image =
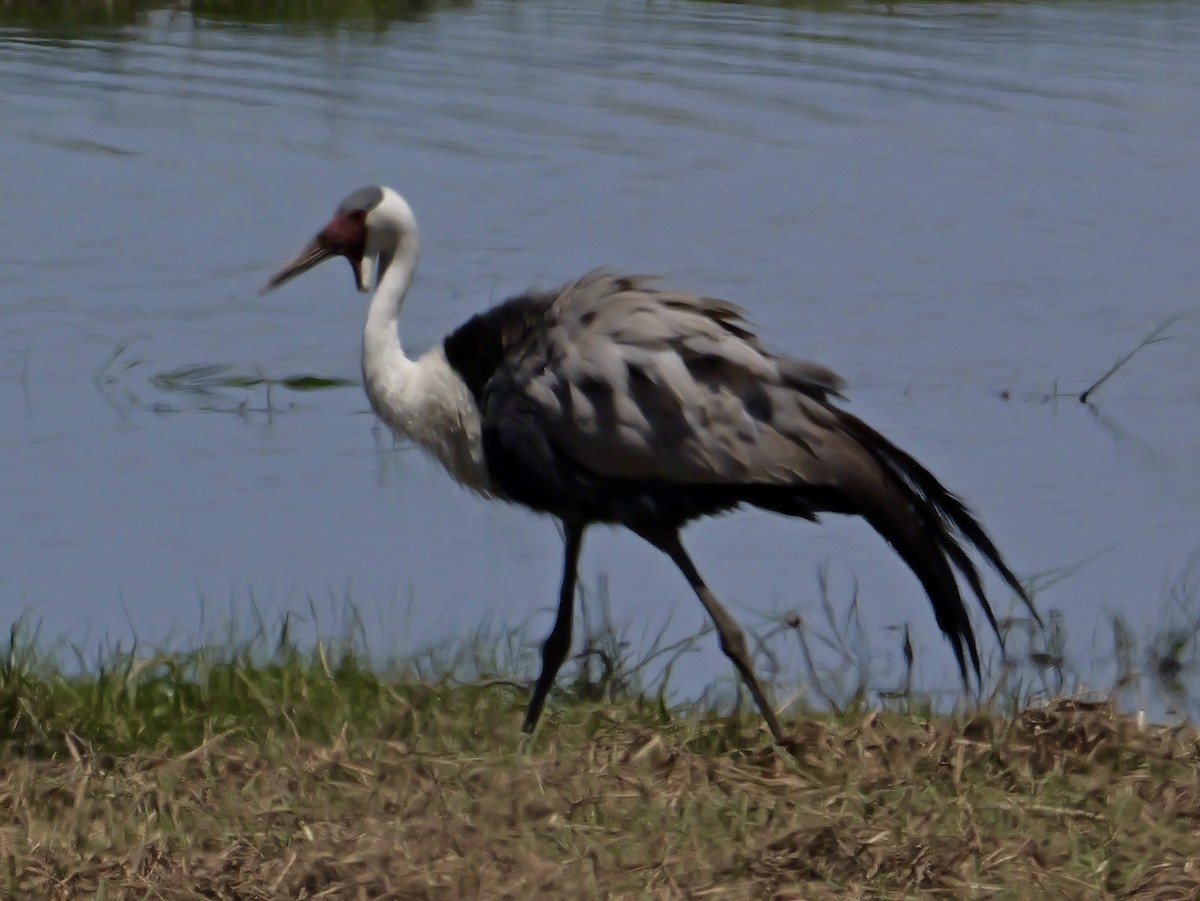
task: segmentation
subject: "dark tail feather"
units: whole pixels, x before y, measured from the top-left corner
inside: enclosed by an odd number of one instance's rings
[[[933,519],[928,509],[917,508],[911,511],[889,505],[864,512],[864,517],[896,551],[918,578],[931,601],[937,623],[951,644],[964,685],[970,687],[967,657],[978,680],[980,673],[980,662],[975,635],[953,571],[941,543],[929,529]]]
[[[879,443],[875,448],[894,474],[933,506],[940,518],[960,533],[988,562],[1021,599],[1039,626],[1044,625],[1026,590],[1004,561],[1000,553],[975,517],[960,499],[948,490],[926,469],[912,457],[874,432],[874,437]],[[952,535],[945,534],[948,545],[947,551],[968,579],[973,591],[980,599],[994,628],[995,621],[974,567]]]
[[[968,652],[978,679],[980,668],[976,642],[953,570],[962,574],[1003,647],[1003,638],[977,569],[959,541],[960,536],[980,553],[1022,600],[1037,623],[1043,624],[1026,590],[1005,563],[995,545],[966,506],[917,461],[860,420],[845,413],[844,425],[881,465],[904,503],[874,503],[863,515],[897,551],[921,581],[933,604],[939,626],[952,643],[964,682],[968,682],[964,649]]]

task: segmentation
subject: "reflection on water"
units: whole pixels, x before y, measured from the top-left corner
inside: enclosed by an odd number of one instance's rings
[[[347,28],[386,30],[391,24],[427,20],[436,10],[460,8],[470,5],[468,0],[307,0],[303,3],[284,0],[186,0],[176,3],[121,2],[117,0],[76,0],[72,2],[46,2],[42,0],[8,0],[0,10],[0,26],[27,31],[23,37],[61,37],[73,39],[132,26],[144,25],[149,18],[165,15],[174,18],[184,18],[189,25],[207,28],[240,28],[259,25],[277,26],[293,32],[310,34]]]
[[[0,180],[10,218],[0,262],[0,436],[8,514],[0,522],[0,622],[30,608],[50,633],[86,643],[107,635],[189,640],[204,609],[311,610],[354,600],[383,648],[404,650],[493,621],[547,626],[560,549],[551,523],[460,493],[425,459],[378,436],[359,389],[264,392],[295,373],[356,381],[363,306],[345,271],[331,267],[289,293],[257,297],[263,278],[328,216],[330,205],[360,183],[392,183],[411,199],[423,226],[423,263],[404,323],[405,341],[420,349],[487,304],[531,285],[549,286],[602,263],[648,272],[743,303],[773,347],[826,362],[851,380],[852,409],[918,456],[977,509],[1018,572],[1041,577],[1040,605],[1061,611],[1073,657],[1084,673],[1114,614],[1150,630],[1200,541],[1200,379],[1194,318],[1173,325],[1170,340],[1142,350],[1083,407],[1075,396],[1158,324],[1197,307],[1200,267],[1194,248],[1200,136],[1200,7],[1174,3],[848,5],[829,11],[709,4],[542,3],[443,6],[367,4],[343,17],[332,5],[195,4],[195,12],[114,5],[105,14],[5,7],[0,16]],[[688,538],[702,569],[748,625],[793,608],[819,620],[817,571],[826,564],[835,607],[857,592],[884,683],[902,668],[894,624],[911,622],[919,672],[928,684],[948,681],[950,661],[915,582],[862,524],[832,518],[819,528],[758,514],[697,525]],[[584,582],[608,575],[615,617],[690,633],[703,616],[669,565],[627,536],[598,532],[584,554]],[[218,399],[195,404],[154,377],[209,365],[262,383],[220,386]],[[682,691],[726,670],[712,647],[675,670]],[[104,370],[120,347],[133,367]]]

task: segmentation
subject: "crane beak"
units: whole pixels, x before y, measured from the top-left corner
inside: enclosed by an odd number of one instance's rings
[[[259,294],[265,294],[295,277],[311,269],[325,260],[337,255],[332,251],[321,245],[320,241],[315,239],[294,258],[285,264],[275,273],[261,290]]]

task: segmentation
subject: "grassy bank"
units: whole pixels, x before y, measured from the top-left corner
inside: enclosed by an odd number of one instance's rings
[[[567,680],[535,741],[523,744],[519,730],[525,687],[503,678],[436,679],[413,668],[372,669],[347,645],[302,652],[283,640],[273,649],[112,658],[75,674],[39,658],[16,640],[0,666],[0,897],[36,898],[571,897],[613,895],[756,897],[1195,897],[1200,888],[1200,735],[1192,728],[1144,727],[1104,705],[1063,700],[1015,715],[981,712],[946,717],[863,709],[788,717],[802,748],[794,761],[774,753],[756,715],[681,714],[636,691],[599,703],[595,684]]]

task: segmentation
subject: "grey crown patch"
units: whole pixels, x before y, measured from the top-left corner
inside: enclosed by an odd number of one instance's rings
[[[360,210],[367,211],[375,208],[383,199],[383,189],[377,186],[368,186],[358,189],[351,194],[338,206],[338,213],[347,213]]]

